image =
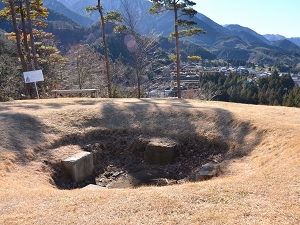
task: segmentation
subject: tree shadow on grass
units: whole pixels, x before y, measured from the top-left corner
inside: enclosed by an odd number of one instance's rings
[[[29,148],[35,148],[35,146],[39,145],[48,141],[46,139],[44,136],[44,133],[47,132],[47,127],[41,123],[34,117],[27,114],[17,113],[1,113],[0,116],[1,134],[0,132],[1,138],[1,146],[8,151],[17,152],[22,152]]]
[[[16,104],[17,101],[13,101],[15,102],[9,102],[1,103],[0,101],[0,112],[11,110],[13,108],[19,108],[21,112],[21,109],[30,109],[37,110],[41,108],[39,105],[35,104]]]
[[[13,108],[20,109],[18,110],[22,111],[22,109],[28,109],[37,110],[42,109],[41,105],[39,105],[38,102],[34,102],[33,100],[29,101],[20,101],[16,100],[12,102],[0,102],[0,112],[2,112],[10,110]],[[56,102],[52,102],[44,101],[42,100],[43,99],[39,100],[39,103],[42,103],[43,108],[48,108],[59,109],[69,105],[77,104],[82,105],[94,105],[98,104],[98,101],[92,101],[84,99],[75,100],[74,103],[72,102],[67,103],[69,102],[64,103],[63,101]]]
[[[103,180],[114,181],[113,173],[124,171],[135,179],[143,179],[138,171],[158,171],[158,177],[151,177],[151,179],[158,178],[165,178],[178,180],[188,177],[205,163],[212,161],[222,161],[226,155],[232,158],[241,157],[248,154],[262,139],[261,133],[257,132],[253,137],[251,142],[246,144],[245,142],[249,133],[256,132],[249,121],[239,121],[234,118],[232,113],[223,109],[209,107],[196,106],[184,100],[179,100],[165,104],[164,102],[142,99],[137,102],[122,102],[106,101],[101,108],[101,111],[94,114],[94,117],[87,121],[82,121],[79,127],[94,128],[93,130],[82,134],[68,134],[46,148],[50,149],[54,149],[61,146],[74,145],[79,145],[83,150],[93,152],[96,159],[95,164],[96,166],[95,173],[85,181],[79,184],[75,184],[68,180],[68,182],[62,180],[60,174],[56,174],[57,187],[64,189],[81,187],[89,183],[94,183],[96,179],[102,176]],[[174,164],[165,166],[149,165],[145,163],[143,158],[145,147],[151,138],[169,138],[178,142],[179,154],[175,159]],[[196,123],[206,123],[211,124],[212,129],[218,129],[213,135],[206,135],[205,132],[201,132],[201,125]],[[142,184],[140,182],[136,182],[137,186]],[[196,115],[193,111],[197,111]]]

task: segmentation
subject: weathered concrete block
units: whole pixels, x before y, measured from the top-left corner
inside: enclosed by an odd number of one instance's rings
[[[61,161],[64,168],[68,171],[69,174],[71,174],[73,180],[77,182],[81,182],[82,181],[93,173],[94,166],[93,163],[93,154],[89,152],[81,152]]]
[[[98,185],[90,184],[82,188],[84,190],[101,190],[108,189],[106,187],[102,187]]]
[[[196,181],[201,181],[210,179],[215,176],[216,176],[221,172],[220,165],[219,163],[211,162],[202,166],[201,170],[196,174]]]
[[[150,141],[150,142],[146,147],[144,155],[144,158],[147,163],[154,164],[163,165],[172,164],[176,155],[178,150],[177,147],[177,143],[171,140],[167,139],[154,139]]]

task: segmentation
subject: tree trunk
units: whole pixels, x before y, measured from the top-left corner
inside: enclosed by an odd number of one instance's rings
[[[78,55],[77,57],[76,64],[78,79],[79,89],[82,89],[82,84],[81,75],[80,64],[78,56],[79,57]]]
[[[16,34],[17,48],[19,56],[21,61],[22,67],[23,72],[25,72],[29,69],[27,69],[27,65],[22,51],[20,35],[19,29],[17,25],[16,16],[15,5],[13,0],[9,0],[9,2],[11,10],[12,15],[12,19],[14,30]]]
[[[142,97],[141,96],[141,91],[140,87],[141,85],[139,71],[140,71],[139,69],[137,55],[135,51],[134,53],[134,57],[136,73],[137,81],[138,98]]]
[[[31,44],[33,57],[34,63],[34,68],[35,70],[39,70],[39,66],[36,54],[36,50],[35,46],[33,33],[32,28],[32,23],[30,13],[30,4],[29,0],[25,0],[26,4],[27,15],[28,29],[29,31]]]
[[[22,30],[24,42],[25,51],[26,51],[27,64],[28,70],[32,70],[31,57],[31,53],[29,48],[27,35],[26,28],[25,16],[23,10],[23,2],[21,1],[19,1],[20,10],[20,14],[22,23]]]
[[[181,93],[180,76],[180,53],[179,44],[178,27],[178,22],[177,24],[178,19],[178,15],[176,1],[174,1],[174,9],[175,25],[175,29],[176,47],[176,62],[177,82],[177,86],[178,98],[181,98]]]
[[[103,12],[101,8],[100,0],[98,0],[98,10],[100,14],[100,18],[102,27],[102,35],[104,47],[104,51],[105,61],[106,67],[107,79],[108,95],[110,99],[112,97],[111,88],[110,70],[109,66],[108,49],[106,40],[105,29],[105,24]]]
[[[123,14],[123,19],[125,23],[129,28],[131,32],[130,32],[132,36],[136,36],[135,35],[137,31],[137,21],[136,16],[134,19],[134,13],[135,11],[131,8],[130,8],[128,0],[127,1],[121,0],[121,3],[124,11]],[[141,84],[140,69],[138,57],[136,50],[135,52],[134,50],[133,57],[136,75],[137,83],[137,95],[139,99],[141,96],[141,87],[140,89]],[[125,17],[124,15],[125,13]]]

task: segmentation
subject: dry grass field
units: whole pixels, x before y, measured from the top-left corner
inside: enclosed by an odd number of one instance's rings
[[[210,224],[300,224],[300,109],[294,108],[248,105],[219,102],[192,101],[173,99],[101,99],[79,98],[63,98],[59,99],[17,101],[0,103],[0,224]],[[177,139],[181,144],[182,152],[193,158],[193,151],[199,157],[199,151],[209,151],[203,157],[207,160],[222,161],[222,174],[208,181],[196,182],[185,182],[181,184],[166,186],[144,186],[136,188],[93,190],[74,189],[70,190],[57,188],[53,179],[54,165],[64,158],[79,151],[83,151],[83,147],[104,137],[111,138],[112,150],[120,137],[128,139],[123,144],[124,149],[129,147],[136,148],[134,139],[158,137]],[[118,152],[115,157],[119,157],[123,153]]]

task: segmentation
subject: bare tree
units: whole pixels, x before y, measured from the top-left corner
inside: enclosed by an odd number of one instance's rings
[[[104,79],[105,63],[100,54],[91,49],[88,45],[75,45],[71,46],[66,56],[69,59],[65,69],[70,73],[66,77],[62,77],[62,83],[67,87],[75,87],[80,89],[87,88],[97,88],[103,91]]]
[[[206,100],[210,101],[217,96],[222,94],[222,92],[223,91],[219,90],[218,86],[213,83],[213,82],[210,81],[206,83],[200,88],[200,92],[199,95],[200,99]]]
[[[142,18],[134,7],[132,7],[132,3],[129,3],[129,0],[120,0],[123,8],[122,14],[123,22],[127,29],[128,35],[125,36],[124,42],[126,45],[128,50],[131,54],[132,58],[132,64],[135,69],[136,78],[137,82],[137,90],[138,88],[137,94],[139,99],[141,96],[141,87],[143,74],[147,68],[147,65],[149,65],[150,59],[154,57],[151,55],[158,47],[158,41],[159,35],[154,33],[153,31],[149,31],[148,37],[139,35]]]

